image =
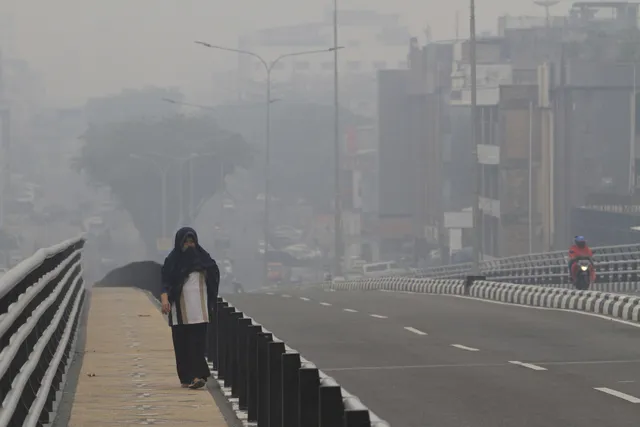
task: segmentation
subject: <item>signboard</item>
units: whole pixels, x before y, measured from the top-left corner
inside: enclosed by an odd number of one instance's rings
[[[473,228],[473,213],[470,211],[462,211],[458,212],[444,212],[444,227],[448,229],[468,229]]]

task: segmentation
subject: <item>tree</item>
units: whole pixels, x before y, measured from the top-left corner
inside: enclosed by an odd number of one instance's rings
[[[91,124],[83,136],[84,145],[75,162],[76,169],[85,173],[92,185],[107,186],[123,208],[127,210],[140,233],[150,253],[154,252],[157,237],[170,237],[178,226],[185,225],[191,205],[195,208],[194,219],[206,200],[222,189],[222,176],[231,174],[238,167],[249,167],[252,157],[250,147],[240,135],[223,130],[211,119],[204,117],[189,117],[177,115],[153,118],[133,118],[128,121]],[[166,219],[168,236],[162,236],[162,178],[163,169],[167,172],[167,202]],[[190,201],[188,157],[193,154],[194,196]],[[110,99],[112,105],[118,104]],[[178,223],[183,217],[183,224]]]
[[[178,89],[149,86],[142,89],[126,89],[113,96],[93,98],[88,100],[84,108],[87,121],[92,124],[120,123],[130,121],[136,118],[151,117],[170,117],[178,113],[179,107],[175,104],[162,101],[168,99],[180,102],[184,100],[183,94]]]

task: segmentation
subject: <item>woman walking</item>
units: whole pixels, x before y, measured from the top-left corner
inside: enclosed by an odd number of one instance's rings
[[[164,314],[168,314],[169,324],[171,326],[177,371],[182,387],[194,389],[202,388],[211,374],[205,357],[207,328],[217,298],[220,275],[218,267],[207,251],[198,244],[197,233],[191,228],[185,227],[176,232],[174,248],[165,260],[162,270],[163,289],[161,294],[162,310]]]

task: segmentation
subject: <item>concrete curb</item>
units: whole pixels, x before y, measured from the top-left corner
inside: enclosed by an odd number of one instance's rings
[[[599,314],[634,322],[640,322],[640,297],[636,296],[595,291],[581,291],[563,288],[545,287],[534,285],[522,285],[484,281],[476,281],[470,286],[465,286],[465,280],[456,280],[424,279],[397,277],[388,277],[340,282],[326,283],[321,286],[328,289],[354,291],[375,290],[398,291],[433,294],[440,294],[461,295],[501,302],[547,308],[566,309]]]

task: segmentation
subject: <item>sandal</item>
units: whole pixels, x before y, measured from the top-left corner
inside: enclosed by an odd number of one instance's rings
[[[200,378],[197,378],[193,380],[193,381],[188,387],[191,389],[199,389],[205,386],[206,382],[206,381]]]

